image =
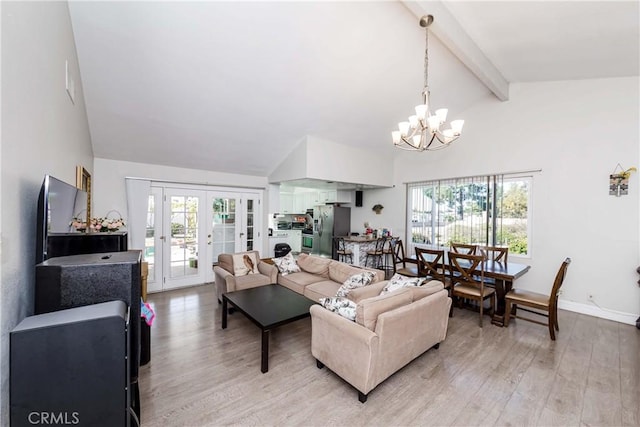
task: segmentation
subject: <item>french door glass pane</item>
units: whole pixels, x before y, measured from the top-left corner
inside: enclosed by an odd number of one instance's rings
[[[148,209],[146,227],[146,232],[144,254],[144,261],[148,263],[148,274],[147,278],[149,282],[155,282],[155,268],[156,264],[155,259],[155,228],[156,214],[155,195],[149,195],[148,204]]]
[[[217,260],[218,255],[222,253],[232,253],[236,251],[236,199],[230,198],[214,198],[212,208],[213,216],[212,220],[213,226],[212,242],[213,250],[213,259]]]
[[[246,222],[247,250],[254,250],[254,217],[255,213],[254,208],[254,201],[248,198],[247,203],[247,220]]]
[[[187,196],[171,196],[170,201],[170,215],[171,221],[170,226],[171,230],[170,235],[170,277],[173,278],[197,274],[198,264],[197,260],[198,254],[198,217],[197,217],[199,198]]]

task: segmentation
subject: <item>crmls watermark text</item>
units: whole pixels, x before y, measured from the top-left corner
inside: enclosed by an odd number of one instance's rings
[[[29,412],[28,419],[29,423],[33,425],[76,425],[80,423],[79,412]]]

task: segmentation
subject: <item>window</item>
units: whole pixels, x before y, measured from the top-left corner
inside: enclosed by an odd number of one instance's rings
[[[530,234],[530,199],[532,178],[528,176],[502,175],[492,175],[442,180],[407,184],[407,216],[409,235],[406,239],[410,242],[408,250],[412,253],[415,246],[448,246],[452,242],[501,246],[508,246],[511,255],[529,255],[528,239]]]

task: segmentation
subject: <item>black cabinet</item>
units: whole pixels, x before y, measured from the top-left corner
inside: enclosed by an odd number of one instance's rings
[[[50,233],[47,237],[47,248],[46,259],[63,256],[97,253],[127,251],[127,232],[97,232],[95,233]]]
[[[127,364],[128,352],[127,328],[128,312],[126,304],[119,300],[27,317],[10,332],[10,423],[14,427],[52,424],[61,425],[100,426],[110,427],[135,425],[130,423],[130,383]]]

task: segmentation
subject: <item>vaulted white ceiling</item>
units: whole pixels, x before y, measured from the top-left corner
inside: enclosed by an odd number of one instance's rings
[[[638,1],[456,2],[107,2],[71,1],[70,8],[95,157],[262,176],[267,176],[306,135],[313,135],[342,144],[365,148],[381,155],[393,155],[389,134],[420,100],[423,77],[424,31],[418,24],[418,15],[431,10],[448,11],[450,22],[443,18],[430,40],[429,81],[433,106],[448,106],[451,119],[461,115],[464,110],[495,89],[480,76],[491,67],[494,77],[507,83],[639,75]]]

